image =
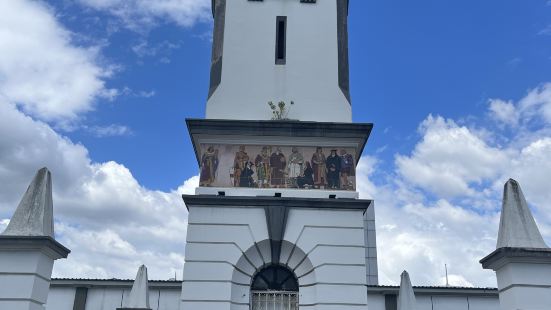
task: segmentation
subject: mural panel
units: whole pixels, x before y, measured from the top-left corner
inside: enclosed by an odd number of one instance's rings
[[[291,188],[308,190],[317,189],[347,190],[356,191],[355,166],[356,150],[352,148],[332,147],[318,147],[251,145],[223,145],[201,144],[201,160],[200,187],[236,187],[259,188]]]

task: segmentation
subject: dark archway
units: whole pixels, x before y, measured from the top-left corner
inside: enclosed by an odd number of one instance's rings
[[[298,280],[292,271],[287,268],[283,266],[277,265],[271,265],[262,269],[254,276],[251,288],[252,291],[269,291],[292,292],[298,292],[299,290]]]

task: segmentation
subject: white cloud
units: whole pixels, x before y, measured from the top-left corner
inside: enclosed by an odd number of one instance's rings
[[[491,117],[495,119],[496,121],[501,122],[512,127],[516,127],[519,122],[519,114],[512,102],[508,101],[507,102],[499,99],[491,99],[489,102],[489,108]]]
[[[57,261],[53,276],[72,277],[132,277],[138,264],[146,263],[150,266],[152,278],[169,279],[177,270],[180,275],[183,262],[187,221],[187,211],[180,195],[184,193],[191,193],[198,184],[198,177],[191,178],[179,188],[169,192],[155,191],[142,187],[128,169],[115,162],[95,163],[90,160],[87,149],[56,133],[49,125],[26,116],[13,105],[0,101],[0,130],[3,134],[0,139],[0,191],[0,219],[10,218],[22,195],[37,169],[43,166],[49,167],[53,174],[56,233],[57,239],[72,250],[68,260]],[[0,227],[8,223],[2,219]]]
[[[173,50],[177,50],[181,47],[181,43],[173,43],[166,40],[160,43],[155,45],[151,45],[148,41],[142,39],[140,42],[133,46],[132,45],[132,50],[137,56],[141,58],[148,57],[155,57],[159,55],[165,56],[169,56]]]
[[[150,190],[140,185],[127,168],[116,162],[95,163],[91,160],[86,148],[57,133],[47,121],[59,126],[68,126],[83,113],[93,109],[94,102],[100,97],[111,97],[119,95],[121,91],[106,89],[104,79],[111,73],[99,64],[97,50],[79,47],[72,42],[70,33],[57,22],[51,9],[36,1],[0,1],[0,11],[3,17],[0,21],[0,43],[3,47],[0,57],[0,164],[0,226],[3,230],[37,169],[47,166],[53,173],[56,238],[73,251],[68,260],[58,261],[53,276],[80,277],[132,277],[138,264],[149,264],[152,278],[166,279],[173,276],[176,270],[180,275],[183,264],[187,219],[187,211],[180,196],[183,192],[191,193],[198,183],[198,177],[191,178],[179,188],[168,192]],[[112,125],[105,127],[83,127],[100,136],[128,134],[130,129],[121,125]],[[153,97],[154,92],[132,92],[133,96]]]
[[[527,95],[518,102],[518,107],[525,121],[528,122],[536,119],[540,119],[544,120],[547,124],[551,124],[551,83],[545,83],[538,87],[529,91]]]
[[[506,101],[499,99],[493,99],[489,100],[489,113],[492,118],[498,122],[517,128],[529,130],[533,130],[539,127],[544,126],[551,125],[551,83],[545,83],[533,89],[532,89],[521,99],[518,102]]]
[[[140,32],[146,31],[154,25],[165,22],[171,22],[181,26],[188,27],[193,26],[196,22],[210,20],[210,10],[211,0],[157,0],[153,1],[149,0],[79,0],[82,4],[97,10],[101,10],[119,18],[127,28]]]
[[[504,180],[510,177],[519,181],[527,198],[536,208],[540,219],[546,219],[546,223],[551,224],[551,206],[548,201],[551,201],[551,186],[549,182],[549,177],[551,174],[551,137],[547,137],[535,141],[520,150],[517,156],[513,157],[511,166],[504,170],[502,180]]]
[[[409,155],[396,155],[396,171],[388,171],[385,180],[374,185],[372,181],[375,159],[370,158],[358,167],[358,188],[376,200],[379,253],[379,270],[381,282],[397,284],[400,270],[409,269],[415,284],[440,285],[445,284],[444,263],[449,267],[451,284],[466,286],[495,286],[495,277],[493,273],[481,269],[477,261],[494,250],[497,233],[503,185],[509,177],[519,181],[544,237],[549,242],[551,238],[551,193],[548,180],[551,173],[551,123],[545,112],[551,107],[551,84],[547,83],[529,91],[525,97],[516,102],[497,99],[490,100],[489,112],[494,119],[516,129],[503,132],[504,126],[493,127],[489,125],[476,129],[460,126],[456,122],[439,117],[429,116],[420,126],[421,139]],[[503,145],[492,146],[485,140],[489,137],[498,137],[493,140],[505,141]]]
[[[361,197],[371,197],[375,199],[380,283],[385,284],[399,284],[401,270],[409,270],[414,285],[445,285],[445,272],[444,265],[447,264],[450,271],[450,281],[451,285],[470,286],[495,286],[495,277],[492,272],[484,271],[478,262],[482,258],[493,251],[496,241],[499,215],[496,211],[484,214],[473,211],[464,206],[455,205],[444,199],[440,199],[433,202],[425,202],[426,197],[398,179],[390,178],[379,186],[374,185],[372,180],[376,162],[373,158],[363,157],[358,168],[358,184]]]
[[[94,102],[99,98],[112,98],[114,92],[106,87],[105,80],[112,72],[107,66],[102,66],[99,62],[98,50],[94,48],[79,47],[72,44],[71,33],[58,23],[49,7],[35,1],[13,0],[15,1],[0,1],[0,11],[3,15],[0,19],[0,45],[2,49],[0,56],[0,95],[7,101],[16,103],[27,113],[46,121],[65,121],[75,119],[78,114],[93,109]]]
[[[94,136],[99,137],[104,137],[125,136],[132,135],[133,133],[131,129],[129,127],[121,125],[115,124],[110,124],[112,125],[104,126],[94,126],[90,128],[89,129],[89,130]]]
[[[428,116],[426,120],[421,124],[420,129],[423,139],[418,143],[410,156],[399,155],[395,158],[399,174],[410,183],[442,197],[453,197],[463,195],[474,195],[475,192],[470,184],[474,183],[479,184],[487,180],[491,180],[498,175],[502,168],[508,164],[508,159],[505,152],[490,146],[473,132],[466,127],[457,125],[453,120],[446,120],[439,116]]]

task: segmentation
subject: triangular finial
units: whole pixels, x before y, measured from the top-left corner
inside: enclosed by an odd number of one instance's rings
[[[526,201],[518,182],[511,178],[504,186],[503,200],[500,224],[497,244],[497,248],[511,247],[514,248],[548,248],[539,230]]]
[[[45,236],[54,237],[53,218],[52,184],[51,175],[47,168],[42,168],[36,174],[33,180],[29,186],[10,221],[2,235],[15,236]]]
[[[149,295],[148,278],[147,269],[145,265],[141,265],[137,273],[136,278],[133,285],[129,296],[124,303],[124,309],[149,309]]]
[[[409,274],[405,270],[401,275],[401,281],[398,299],[398,303],[397,308],[399,310],[416,310],[416,300],[412,285],[410,279]]]

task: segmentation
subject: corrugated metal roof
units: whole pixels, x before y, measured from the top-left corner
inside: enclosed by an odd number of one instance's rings
[[[497,296],[498,292],[497,288],[472,287],[457,287],[435,286],[413,286],[414,290],[416,294],[427,295],[427,294],[436,295],[466,295],[489,296]],[[52,278],[52,286],[56,287],[77,287],[81,286],[92,287],[131,287],[134,279],[118,279],[116,278],[106,279],[70,278]],[[182,284],[182,280],[149,280],[151,288],[181,289]],[[399,291],[399,286],[387,285],[368,285],[367,288],[368,293],[395,294]]]

